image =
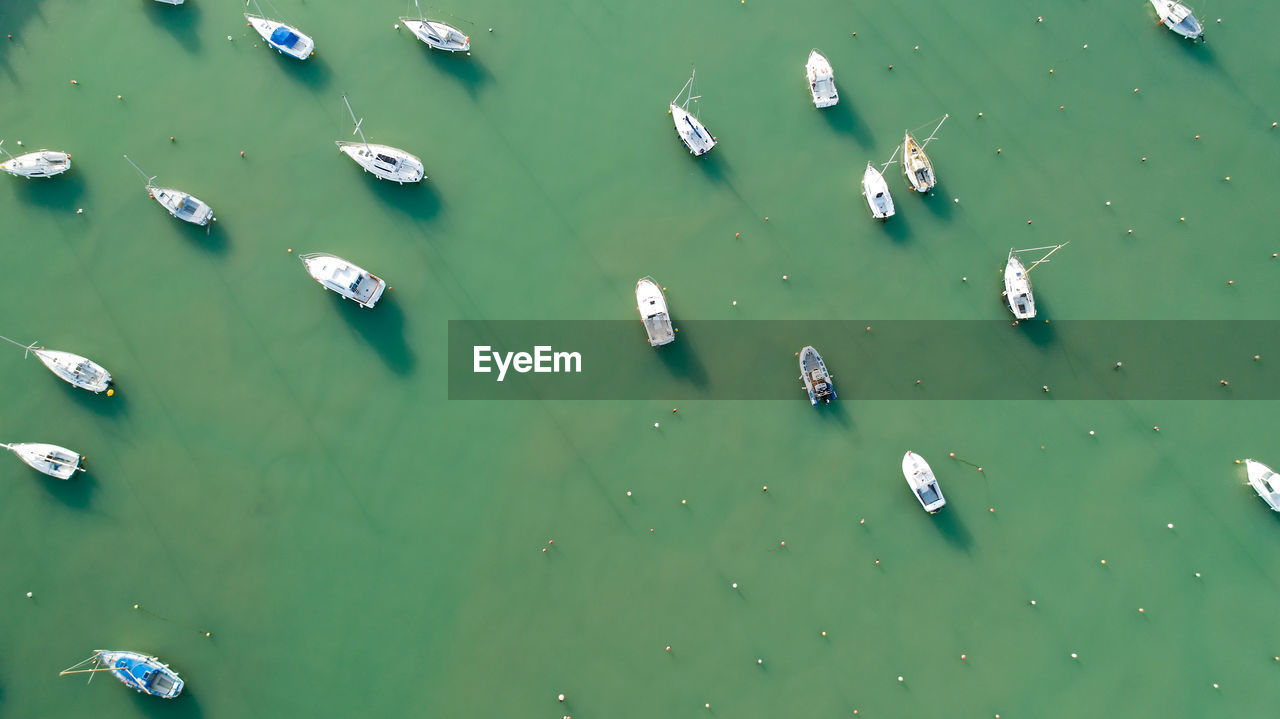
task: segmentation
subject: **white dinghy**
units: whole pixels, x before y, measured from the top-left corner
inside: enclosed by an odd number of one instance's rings
[[[244,16],[250,25],[263,39],[271,47],[281,53],[300,60],[306,60],[315,52],[315,44],[312,38],[299,30],[283,22],[267,18],[256,0],[247,0],[253,3],[258,12],[257,14],[245,13]]]
[[[934,514],[947,504],[929,464],[920,456],[908,451],[904,456],[902,462],[902,470],[905,478],[915,496],[927,513]]]
[[[692,95],[695,70],[683,88],[672,101],[669,111],[672,116],[676,131],[682,142],[694,156],[705,156],[718,142],[700,121],[695,113],[689,113],[689,104],[701,97]],[[680,101],[681,95],[685,96],[684,102]]]
[[[0,338],[22,348],[29,354],[33,354],[51,371],[65,381],[77,387],[96,393],[107,391],[109,397],[115,392],[108,388],[112,380],[110,373],[102,366],[82,356],[73,353],[46,349],[35,344],[24,345],[1,335]]]
[[[123,156],[146,180],[146,187],[149,197],[155,200],[173,216],[184,221],[201,226],[207,226],[211,220],[216,220],[212,209],[208,204],[189,194],[176,189],[160,187],[154,184],[155,176],[149,176],[135,163],[127,155]]]
[[[360,143],[337,141],[336,144],[340,150],[367,171],[379,179],[393,181],[400,184],[418,182],[425,178],[423,162],[417,157],[399,148],[368,143],[361,129],[362,119],[357,120],[345,93],[342,98],[348,109],[355,127],[353,134],[358,134],[361,139]]]
[[[881,172],[868,161],[862,182],[862,192],[874,217],[883,220],[893,216],[895,212],[894,204],[887,184]]]
[[[184,0],[154,0],[163,4],[178,5],[182,5],[184,2]]]
[[[1280,475],[1275,472],[1268,466],[1251,459],[1246,459],[1245,462],[1249,484],[1273,511],[1280,512]]]
[[[645,276],[638,281],[636,287],[637,308],[642,318],[650,345],[654,347],[665,345],[675,340],[675,334],[662,290],[651,277]]]
[[[325,253],[311,253],[298,256],[310,275],[327,290],[332,290],[366,308],[372,308],[382,296],[387,286],[384,280],[368,272],[362,268],[334,255]]]
[[[1033,319],[1036,314],[1035,302],[1028,275],[1031,270],[1041,263],[1048,261],[1049,256],[1069,243],[1060,245],[1016,250],[1011,249],[1004,273],[1004,281],[1005,289],[1003,294],[1011,311],[1018,320]],[[1025,268],[1017,253],[1032,251],[1051,250],[1029,268]]]
[[[1187,6],[1171,0],[1149,0],[1157,13],[1159,23],[1166,26],[1175,33],[1187,39],[1205,41],[1205,35],[1202,25]]]
[[[406,16],[398,18],[415,36],[430,48],[450,52],[468,52],[470,47],[470,38],[456,28],[444,23],[426,20],[423,16],[418,0],[413,0],[420,16],[416,19]]]
[[[817,108],[824,108],[836,105],[839,99],[835,84],[833,71],[829,62],[817,49],[812,49],[805,67],[807,78],[814,103]]]
[[[15,156],[2,149],[3,141],[0,139],[0,149],[9,159],[0,163],[0,170],[12,175],[29,178],[50,177],[64,173],[71,168],[71,155],[64,152],[44,149]]]
[[[918,192],[923,193],[930,191],[937,185],[937,179],[931,161],[925,152],[925,148],[929,142],[933,140],[941,126],[950,115],[943,116],[932,134],[922,142],[917,142],[909,130],[904,133],[904,142],[902,146],[902,161],[904,173],[911,188]]]
[[[71,478],[76,471],[85,471],[81,466],[82,456],[74,451],[57,445],[42,443],[0,443],[0,447],[10,450],[29,466],[49,476],[64,480]]]

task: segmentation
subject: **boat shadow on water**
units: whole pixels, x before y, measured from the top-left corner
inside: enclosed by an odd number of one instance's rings
[[[960,550],[969,551],[972,544],[972,536],[965,527],[957,512],[951,509],[944,509],[937,514],[930,518],[934,526],[947,542]]]
[[[1034,345],[1039,348],[1044,349],[1054,344],[1057,338],[1056,329],[1051,321],[1051,316],[1047,309],[1047,303],[1036,297],[1036,316],[1032,319],[1019,321],[1014,330],[1018,331]],[[999,296],[1002,306],[1008,313],[1008,307],[1004,297]]]
[[[848,135],[864,146],[871,146],[873,142],[869,129],[860,119],[850,102],[841,102],[833,106],[819,111],[830,127],[837,132]]]
[[[933,214],[940,219],[946,220],[950,220],[954,212],[954,199],[949,197],[943,188],[942,184],[939,181],[932,190],[924,197],[920,198]],[[912,194],[920,194],[912,191]]]
[[[197,695],[184,686],[182,693],[174,699],[161,699],[138,692],[134,692],[133,697],[140,714],[156,719],[200,719],[203,715],[203,710]]]
[[[129,403],[127,397],[127,389],[123,391],[113,384],[114,394],[110,397],[106,396],[105,392],[96,394],[73,386],[65,382],[58,381],[64,392],[68,393],[73,403],[101,417],[114,419],[124,417],[128,412]]]
[[[338,304],[338,312],[364,342],[372,347],[391,371],[400,376],[411,375],[416,365],[416,358],[405,339],[404,324],[404,313],[389,287],[387,293],[372,310],[364,308],[333,293],[332,300]]]
[[[428,49],[424,46],[423,51],[433,56],[433,65],[443,73],[452,77],[463,86],[473,98],[488,84],[492,81],[493,77],[484,64],[475,56],[464,56],[458,57],[459,53],[444,53]],[[434,57],[442,54],[448,54],[450,57]]]
[[[432,220],[440,213],[442,206],[441,198],[434,181],[429,178],[430,173],[428,168],[428,178],[419,183],[402,185],[394,182],[368,177],[362,178],[368,186],[368,191],[385,205],[418,220]],[[362,176],[370,174],[356,168]]]
[[[203,250],[212,254],[224,254],[229,246],[228,232],[225,227],[214,221],[204,227],[181,221],[177,231],[192,243]]]
[[[893,241],[900,243],[905,243],[910,238],[910,227],[903,213],[897,212],[894,216],[884,220],[871,219],[872,222],[876,222],[880,225],[879,232]],[[862,209],[865,209],[865,201]]]
[[[152,23],[168,32],[187,51],[194,54],[200,52],[202,44],[199,33],[200,18],[201,14],[200,3],[186,3],[177,7],[155,2],[146,2],[144,12]]]
[[[281,54],[278,59],[282,65],[283,74],[306,87],[317,90],[323,90],[329,87],[333,73],[331,68],[318,52],[304,61],[299,61]]]
[[[96,489],[97,483],[93,475],[93,468],[89,463],[89,458],[84,458],[83,465],[86,471],[77,473],[71,478],[67,480],[61,480],[35,473],[35,480],[40,481],[43,487],[48,494],[68,507],[76,509],[84,509],[90,505],[92,495]]]
[[[670,374],[675,378],[686,382],[700,389],[704,389],[708,386],[709,376],[705,366],[698,357],[696,347],[692,347],[689,338],[677,336],[676,341],[656,349],[662,363]],[[677,322],[673,316],[673,325],[679,326]]]
[[[72,168],[62,175],[49,178],[10,178],[5,175],[3,179],[17,183],[18,191],[22,197],[24,204],[65,213],[74,213],[85,194],[86,184],[82,176],[77,174],[73,152]],[[27,151],[27,148],[20,148],[17,154]]]

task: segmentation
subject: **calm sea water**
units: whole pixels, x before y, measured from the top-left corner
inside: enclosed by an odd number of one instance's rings
[[[62,484],[0,457],[0,715],[15,717],[521,716],[526,717],[883,717],[1270,716],[1279,697],[1280,633],[1269,619],[1280,580],[1280,521],[1245,487],[1240,457],[1280,463],[1272,402],[1078,402],[850,402],[820,413],[803,402],[657,402],[448,402],[447,320],[630,319],[634,279],[652,273],[681,319],[1004,319],[998,276],[1009,249],[1072,242],[1035,279],[1043,316],[1052,319],[1272,319],[1280,297],[1274,211],[1278,130],[1273,7],[1220,1],[1200,10],[1210,42],[1194,47],[1157,26],[1149,3],[877,3],[483,1],[435,9],[473,36],[473,57],[436,56],[395,25],[402,3],[277,0],[278,13],[317,38],[318,54],[304,64],[271,53],[244,24],[239,4],[5,0],[0,18],[0,139],[72,152],[74,171],[47,183],[0,177],[5,267],[0,334],[92,356],[113,370],[119,393],[110,400],[70,389],[12,347],[0,349],[0,441],[54,441],[85,453],[90,472]],[[899,215],[883,226],[870,220],[857,187],[866,161],[886,162],[905,129],[927,132],[950,112],[930,152],[942,181],[934,197],[909,196],[891,171]],[[156,652],[188,680],[183,698],[169,703],[56,675],[98,647]],[[352,133],[340,95],[347,91],[369,138],[421,155],[431,180],[415,188],[380,185],[334,149]],[[301,251],[333,251],[384,275],[394,288],[372,313],[321,292],[294,257]],[[664,109],[696,63],[701,116],[721,143],[702,163],[679,147]],[[208,200],[219,218],[211,233],[176,222],[148,199],[124,152],[159,180]],[[908,448],[931,460],[950,503],[936,518],[919,511],[898,471]],[[801,73],[813,46],[831,58],[843,99],[825,113],[811,107]],[[999,368],[999,352],[954,357]],[[1232,369],[1267,373],[1280,356]]]

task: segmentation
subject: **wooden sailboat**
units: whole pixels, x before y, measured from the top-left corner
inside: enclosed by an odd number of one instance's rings
[[[389,146],[368,143],[361,129],[363,119],[357,119],[345,92],[342,97],[351,117],[354,127],[353,134],[358,134],[362,142],[357,143],[340,141],[335,142],[340,150],[367,171],[379,179],[389,180],[402,184],[406,182],[415,183],[425,178],[423,163],[419,158],[401,149]]]
[[[1028,275],[1030,271],[1043,262],[1047,262],[1049,257],[1068,243],[1064,243],[1060,245],[1016,250],[1011,249],[1004,273],[1005,290],[1003,294],[1011,311],[1017,320],[1032,319],[1036,314],[1035,302]],[[1017,254],[1031,251],[1050,250],[1044,256],[1032,264],[1030,268],[1025,268]]]
[[[81,465],[83,458],[80,454],[61,446],[43,443],[0,443],[0,447],[10,450],[29,466],[49,476],[65,480],[71,478],[76,471],[85,471]]]
[[[68,352],[46,349],[35,344],[24,345],[4,336],[0,336],[4,340],[24,349],[26,353],[33,354],[52,372],[65,381],[77,387],[96,393],[106,391],[109,397],[115,392],[109,388],[112,379],[110,373],[102,366],[82,356]]]
[[[904,133],[904,141],[902,147],[902,161],[904,173],[911,188],[918,192],[923,193],[930,191],[936,186],[937,180],[931,161],[925,152],[925,148],[929,142],[933,140],[941,126],[950,115],[943,116],[929,137],[922,142],[916,141],[909,130]]]

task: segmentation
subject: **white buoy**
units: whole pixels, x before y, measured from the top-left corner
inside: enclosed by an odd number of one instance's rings
[[[564,702],[566,698],[564,694],[562,693],[558,695],[558,701],[563,702]]]
[[[33,598],[33,592],[29,591],[26,593],[26,597],[29,598]]]

